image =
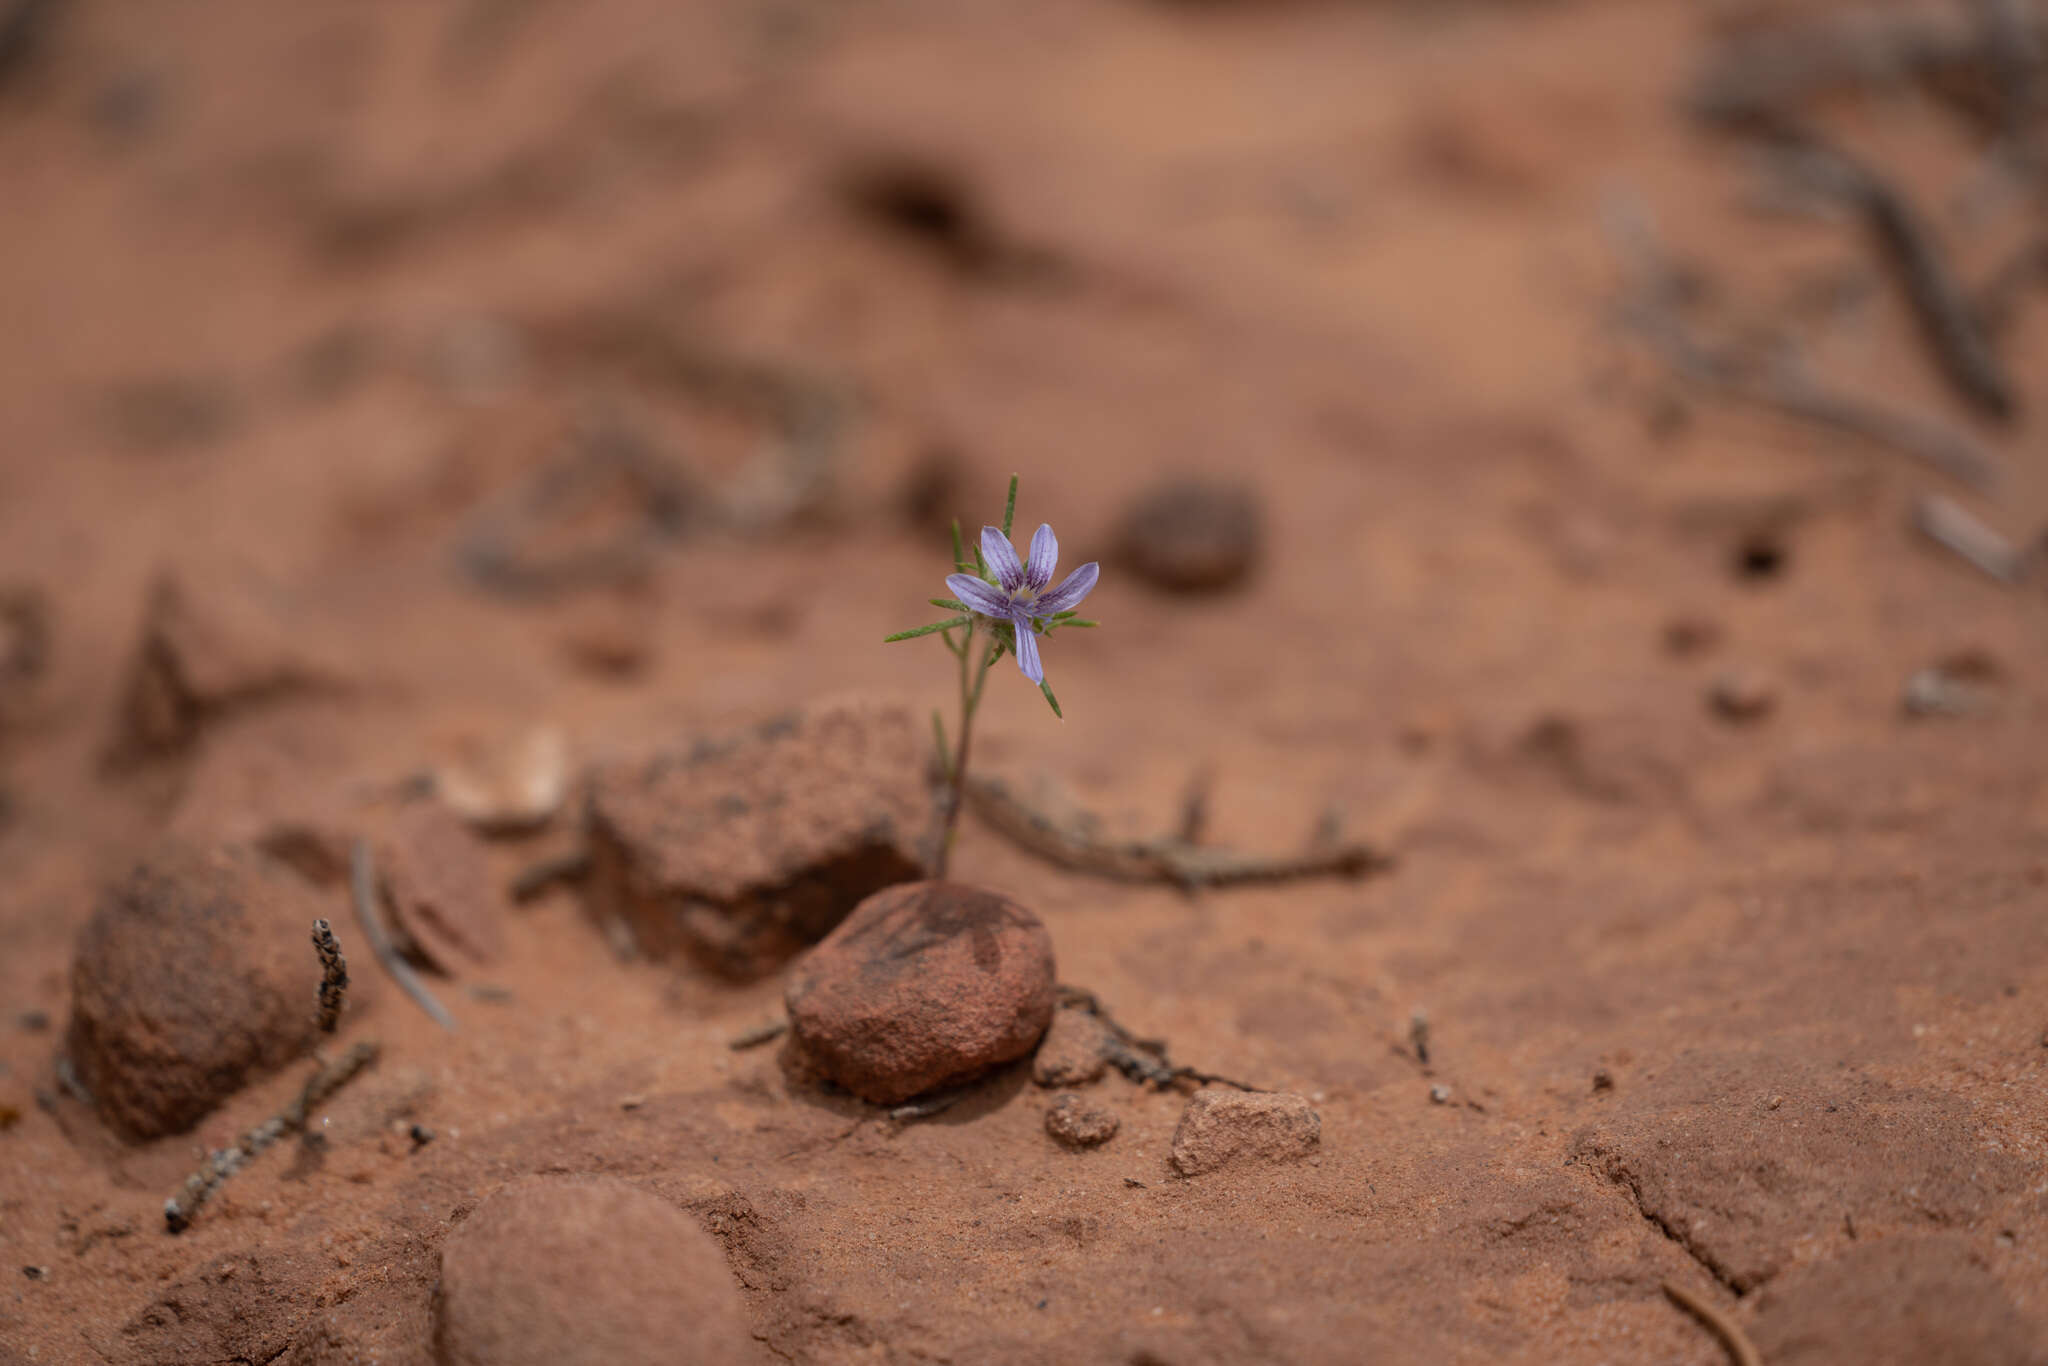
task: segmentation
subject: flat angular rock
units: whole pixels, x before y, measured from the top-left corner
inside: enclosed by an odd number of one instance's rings
[[[180,751],[191,745],[208,725],[239,709],[292,694],[335,688],[336,672],[293,640],[282,617],[236,586],[165,574],[153,583],[120,706],[110,758],[120,765]]]
[[[1985,1149],[1965,1104],[1942,1094],[1901,1090],[1853,1071],[1823,1067],[1804,1058],[1690,1053],[1663,1067],[1653,1079],[1626,1089],[1607,1118],[1574,1136],[1573,1154],[1624,1189],[1644,1214],[1731,1287],[1746,1294],[1791,1266],[1795,1244],[1807,1235],[1835,1233],[1845,1211],[1870,1224],[1931,1221],[1965,1225],[1999,1207],[2000,1197],[2032,1179],[2016,1155]]]
[[[184,1132],[237,1089],[308,1051],[314,1039],[314,1005],[321,974],[308,938],[311,921],[330,909],[314,901],[301,881],[266,858],[245,850],[210,850],[167,842],[107,889],[81,936],[72,969],[73,1010],[65,1049],[105,1121],[131,1140]]]
[[[835,704],[671,752],[606,766],[593,776],[588,818],[593,858],[590,909],[599,920],[621,919],[642,951],[657,958],[689,953],[731,977],[759,977],[832,931],[865,896],[921,875],[920,841],[931,826],[932,802],[927,771],[929,733],[900,705]]]
[[[481,838],[448,807],[435,802],[418,802],[401,809],[379,860],[394,920],[411,947],[433,965],[450,974],[495,960],[500,949],[502,908]]]
[[[804,1052],[827,1077],[867,1100],[890,1105],[947,1084],[960,1082],[1029,1053],[1049,1025],[1055,1001],[1055,968],[1051,938],[1034,913],[1000,895],[956,883],[918,882],[889,888],[863,901],[832,934],[793,967],[785,997],[793,1033]]]
[[[2042,1361],[2041,1334],[2024,1317],[1964,1234],[1890,1237],[1862,1242],[1830,1260],[1789,1270],[1759,1293],[1751,1335],[1763,1359],[1775,1366],[1827,1366],[1851,1361],[1863,1366],[2025,1366]]]
[[[1173,1138],[1171,1154],[1173,1165],[1183,1176],[1194,1176],[1231,1167],[1276,1164],[1300,1160],[1316,1151],[1320,1143],[1320,1118],[1305,1097],[1290,1093],[1247,1093],[1206,1089],[1191,1097]]]
[[[656,1196],[612,1177],[573,1176],[532,1178],[491,1194],[446,1240],[434,1302],[434,1350],[441,1366],[712,1366],[756,1360],[736,1284],[716,1243],[688,1215]]]

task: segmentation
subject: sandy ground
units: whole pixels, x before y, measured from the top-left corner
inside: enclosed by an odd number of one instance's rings
[[[113,3],[68,0],[0,86],[0,577],[48,602],[49,659],[12,694],[0,748],[0,1362],[423,1362],[441,1240],[478,1199],[523,1173],[608,1171],[682,1205],[722,1242],[765,1362],[1720,1362],[1723,1349],[1659,1292],[1670,1279],[1724,1306],[1778,1360],[2040,1360],[2048,1347],[2048,1213],[2041,1170],[2048,1005],[2048,618],[2039,586],[1994,583],[1909,529],[1914,498],[1945,491],[2016,541],[2048,521],[2041,443],[2048,309],[2024,307],[1999,340],[2021,412],[2004,426],[1977,420],[1943,383],[1866,236],[1838,211],[1759,213],[1754,151],[1689,123],[1677,102],[1732,8],[1606,0],[1442,5],[1047,3]],[[995,676],[977,744],[985,772],[1057,783],[1119,831],[1163,828],[1191,771],[1214,769],[1213,838],[1250,849],[1295,849],[1328,808],[1399,859],[1386,875],[1187,895],[1060,872],[968,819],[954,871],[1031,905],[1051,926],[1061,973],[1192,1065],[1311,1096],[1324,1126],[1314,1159],[1181,1180],[1167,1162],[1184,1096],[1101,1082],[1122,1132],[1079,1155],[1045,1136],[1045,1095],[1012,1070],[932,1121],[899,1126],[725,1041],[780,1011],[780,989],[617,956],[564,888],[512,910],[499,964],[437,988],[462,1025],[446,1035],[383,982],[345,1027],[386,1053],[319,1118],[326,1142],[255,1161],[182,1237],[163,1232],[162,1200],[199,1158],[291,1097],[298,1068],[248,1088],[191,1133],[131,1147],[108,1135],[58,1080],[73,943],[101,883],[166,828],[215,837],[304,802],[374,825],[397,787],[459,738],[559,726],[580,763],[847,692],[946,703],[951,663],[930,641],[882,647],[941,586],[944,536],[905,512],[905,488],[926,468],[954,472],[938,511],[983,521],[1021,470],[1024,524],[1052,521],[1073,558],[1109,551],[1119,508],[1163,474],[1214,473],[1251,482],[1267,517],[1266,553],[1237,592],[1180,598],[1110,567],[1089,606],[1106,627],[1046,647],[1065,722],[1010,672]],[[1618,333],[1604,205],[1645,204],[1714,307],[1740,322],[1795,320],[1831,378],[1974,431],[2009,473],[1987,498],[1871,444],[1670,386]],[[631,582],[518,598],[465,571],[464,538],[595,412],[623,414],[742,510],[640,558]],[[343,688],[225,711],[179,756],[108,767],[150,583],[166,568],[261,600]],[[1984,138],[1923,92],[1833,109],[1840,129],[1919,194],[1974,281],[2040,218],[2024,194],[1964,214]],[[792,517],[746,458],[777,417],[673,354],[762,369],[832,398],[831,489]],[[1967,715],[1909,717],[1900,698],[1915,671],[1959,659],[1979,680]],[[567,819],[491,849],[501,879],[568,840]],[[1725,678],[1767,714],[1730,718],[1711,699]],[[1416,1009],[1431,1022],[1427,1067],[1407,1042]]]

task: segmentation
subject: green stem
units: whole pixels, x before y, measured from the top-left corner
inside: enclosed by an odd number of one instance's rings
[[[998,641],[992,641],[989,649],[983,653],[970,685],[969,664],[977,624],[971,621],[960,650],[960,719],[957,743],[952,757],[943,799],[943,820],[934,852],[931,874],[933,879],[944,879],[964,797],[964,785],[974,720],[988,671],[995,658]]]

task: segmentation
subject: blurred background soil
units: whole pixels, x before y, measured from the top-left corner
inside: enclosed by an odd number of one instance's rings
[[[2047,1351],[2048,613],[2035,563],[2047,515],[2048,300],[2040,298],[2042,26],[2028,7],[1505,0],[1452,3],[386,0],[3,0],[0,43],[0,1362],[426,1362],[440,1244],[491,1190],[531,1172],[622,1175],[684,1209],[721,1242],[763,1362],[1720,1362],[1723,1348],[1659,1293],[1669,1279],[1725,1306],[1773,1361],[2041,1361]],[[781,1012],[781,986],[622,956],[560,886],[514,908],[502,888],[572,837],[573,811],[487,846],[498,956],[434,984],[461,1027],[445,1033],[380,978],[334,878],[319,887],[363,990],[347,1030],[386,1049],[300,1141],[249,1164],[181,1237],[163,1231],[162,1201],[201,1158],[296,1095],[295,1069],[248,1086],[186,1133],[131,1145],[101,1126],[60,1066],[75,944],[101,885],[159,837],[382,829],[419,773],[542,730],[572,771],[847,693],[950,706],[953,665],[931,641],[883,646],[942,587],[948,519],[992,521],[1017,470],[1022,528],[1053,523],[1067,564],[1102,557],[1095,630],[1046,645],[1065,721],[1002,664],[976,738],[981,771],[1088,809],[1124,836],[1169,828],[1191,773],[1210,771],[1209,837],[1244,849],[1296,850],[1329,814],[1397,860],[1373,876],[1186,894],[1059,870],[968,815],[953,868],[1045,917],[1061,973],[1192,1066],[1309,1096],[1323,1120],[1317,1157],[1182,1180],[1166,1158],[1184,1098],[1110,1077],[1091,1092],[1122,1129],[1085,1154],[1046,1137],[1046,1095],[1013,1069],[928,1121],[900,1125],[727,1040]],[[1838,22],[1821,49],[1877,57],[1754,95],[1797,35]],[[1163,480],[1238,489],[1177,553],[1190,513],[1138,510]],[[1969,333],[1941,336],[1944,281]]]

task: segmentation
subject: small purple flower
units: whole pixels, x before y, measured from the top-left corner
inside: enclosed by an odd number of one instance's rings
[[[951,593],[976,613],[1013,626],[1016,656],[1021,672],[1033,683],[1042,683],[1044,677],[1034,624],[1076,607],[1094,587],[1099,576],[1099,563],[1089,562],[1076,569],[1056,588],[1048,589],[1058,558],[1057,540],[1049,524],[1041,524],[1031,540],[1028,563],[1021,563],[1008,538],[996,526],[984,526],[981,539],[982,556],[998,582],[993,586],[970,574],[954,573],[945,580]]]

